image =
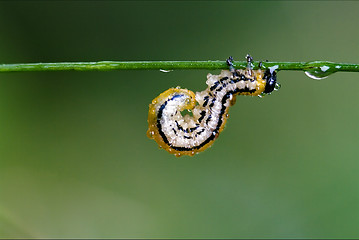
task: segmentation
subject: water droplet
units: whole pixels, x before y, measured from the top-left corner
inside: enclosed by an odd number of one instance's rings
[[[281,88],[281,84],[277,82],[276,83],[274,89],[276,91],[277,91]]]
[[[307,63],[309,66],[305,72],[306,75],[311,78],[317,80],[325,79],[326,78],[330,75],[336,72],[341,67],[339,66],[334,66],[332,63],[328,62],[311,62]]]
[[[164,73],[168,73],[174,71],[172,70],[159,69],[161,70],[158,70]]]
[[[259,98],[263,98],[266,94],[267,93],[262,93],[258,95]]]
[[[309,77],[316,80],[321,80],[326,78],[333,73],[330,73],[332,72],[326,73],[320,70],[308,70],[310,71],[305,71],[305,74]]]

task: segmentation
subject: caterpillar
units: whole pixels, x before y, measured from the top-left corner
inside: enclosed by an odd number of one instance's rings
[[[235,103],[236,95],[262,96],[276,90],[279,86],[276,80],[276,71],[277,66],[263,70],[261,62],[258,70],[252,70],[252,56],[246,55],[248,65],[246,69],[235,69],[232,62],[233,58],[231,57],[226,60],[230,70],[222,70],[219,75],[208,74],[206,84],[209,86],[203,91],[195,93],[187,89],[175,88],[171,88],[162,93],[152,101],[149,107],[147,136],[157,142],[159,147],[178,157],[184,155],[192,156],[210,147],[222,131],[229,116],[228,113],[229,107]],[[192,117],[188,114],[182,115],[183,110],[191,111]]]

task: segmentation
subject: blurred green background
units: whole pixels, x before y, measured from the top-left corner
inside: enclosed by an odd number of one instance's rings
[[[359,73],[337,73],[321,81],[310,80],[302,71],[284,71],[277,75],[283,89],[265,98],[238,97],[236,105],[230,109],[230,117],[225,130],[211,148],[196,156],[177,158],[158,148],[156,143],[146,137],[148,104],[161,92],[176,85],[196,91],[204,90],[207,71],[199,70],[164,72],[156,71],[53,72],[2,73],[0,80],[0,238],[67,238],[112,237],[137,238],[359,238],[359,94]],[[194,1],[175,2],[157,1],[1,1],[0,6],[0,63],[118,60],[224,60],[231,55],[237,60],[243,60],[248,52],[257,60],[284,61],[303,61],[322,60],[359,63],[358,2],[352,1]]]

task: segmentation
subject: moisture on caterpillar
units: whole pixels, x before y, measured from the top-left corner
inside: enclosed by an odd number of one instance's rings
[[[149,127],[147,133],[148,137],[155,140],[161,148],[178,157],[184,155],[188,155],[192,156],[210,147],[217,138],[223,129],[228,118],[228,109],[235,103],[236,95],[262,96],[271,92],[279,88],[276,78],[275,67],[269,68],[265,70],[261,69],[262,65],[260,62],[258,70],[252,70],[252,57],[248,55],[246,57],[248,65],[246,69],[234,69],[232,56],[226,60],[230,70],[222,70],[219,75],[208,74],[206,84],[209,86],[203,91],[195,93],[187,89],[171,88],[162,93],[152,101],[149,107],[148,121]],[[181,111],[185,110],[192,112],[192,117],[188,114],[182,116]]]

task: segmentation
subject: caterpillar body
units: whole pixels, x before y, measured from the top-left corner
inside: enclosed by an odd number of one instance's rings
[[[197,153],[203,151],[212,145],[223,129],[228,118],[228,113],[229,107],[235,103],[236,95],[243,95],[258,96],[271,93],[277,87],[275,69],[261,70],[263,69],[252,70],[251,65],[251,58],[247,56],[248,66],[246,69],[234,69],[230,57],[227,61],[231,70],[222,70],[219,75],[208,74],[206,84],[209,86],[203,91],[195,93],[187,89],[171,88],[157,96],[149,106],[148,122],[149,126],[147,133],[148,137],[155,140],[161,148],[176,156],[188,155],[192,156]],[[192,117],[188,114],[182,116],[181,111],[185,110],[192,112]]]

